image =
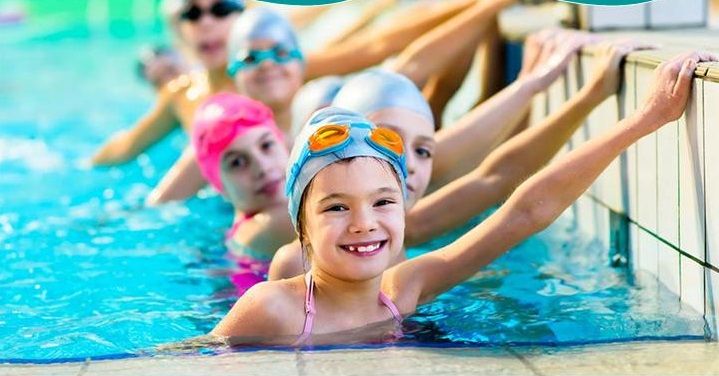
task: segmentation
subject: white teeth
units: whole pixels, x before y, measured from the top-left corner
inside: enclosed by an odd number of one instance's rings
[[[380,248],[381,244],[381,242],[380,242],[365,246],[347,246],[347,249],[352,252],[356,252],[365,253],[374,251]]]

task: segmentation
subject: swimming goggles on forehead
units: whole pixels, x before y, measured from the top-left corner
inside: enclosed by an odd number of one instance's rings
[[[372,127],[366,124],[359,123],[357,124],[329,124],[319,127],[309,138],[296,161],[291,168],[286,187],[286,195],[290,194],[304,165],[310,158],[323,156],[346,148],[353,142],[364,142],[399,165],[404,179],[407,175],[404,148],[401,136],[391,129],[382,127]],[[358,133],[363,131],[364,137],[357,135],[353,137],[352,133]]]
[[[235,0],[221,0],[216,2],[208,9],[204,9],[194,4],[184,10],[179,16],[180,19],[195,22],[199,21],[206,12],[217,18],[223,18],[234,12],[241,12],[245,10],[244,5],[242,2]]]
[[[257,49],[250,49],[239,52],[236,56],[234,61],[229,64],[227,71],[230,76],[234,76],[238,71],[253,68],[259,65],[266,60],[271,60],[277,64],[284,64],[294,60],[303,60],[303,55],[299,49],[286,47],[282,45],[277,45],[271,48],[263,50]]]

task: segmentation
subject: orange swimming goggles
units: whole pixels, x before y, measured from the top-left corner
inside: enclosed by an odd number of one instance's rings
[[[357,147],[361,148],[363,144],[369,145],[375,150],[395,162],[401,167],[403,178],[407,176],[403,142],[400,135],[391,129],[382,127],[373,127],[365,123],[356,123],[354,124],[329,124],[321,126],[310,136],[299,157],[290,170],[290,174],[287,178],[287,193],[289,194],[303,166],[310,158],[322,156],[348,148]]]

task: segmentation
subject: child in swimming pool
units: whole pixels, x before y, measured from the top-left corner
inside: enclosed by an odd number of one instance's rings
[[[226,73],[226,53],[227,36],[234,21],[243,10],[245,5],[243,0],[188,0],[169,2],[167,8],[170,20],[176,24],[180,39],[187,49],[202,65],[203,70],[180,76],[167,84],[159,91],[157,101],[153,108],[128,131],[116,135],[99,150],[93,158],[94,165],[112,165],[127,162],[165,136],[179,124],[189,133],[195,109],[211,94],[233,89],[232,79]]]
[[[404,220],[405,170],[400,138],[390,131],[377,129],[359,115],[340,109],[326,109],[315,115],[295,145],[291,154],[287,185],[292,221],[311,260],[312,268],[307,275],[284,280],[260,283],[246,293],[211,333],[217,336],[231,337],[231,343],[315,345],[323,341],[318,335],[347,331],[382,322],[390,322],[389,332],[393,334],[399,321],[425,303],[469,277],[523,239],[547,227],[584,192],[604,169],[631,144],[681,116],[687,103],[695,69],[700,61],[718,61],[715,56],[703,53],[691,53],[672,59],[658,69],[650,96],[640,110],[603,134],[557,160],[520,185],[503,205],[485,221],[454,242],[443,248],[390,267],[391,262],[401,250],[404,236]]]
[[[270,9],[259,7],[248,10],[236,21],[230,36],[228,70],[234,78],[237,89],[245,95],[263,102],[272,109],[278,126],[286,133],[292,128],[292,101],[305,80],[328,75],[350,73],[381,62],[391,54],[396,53],[427,30],[466,10],[461,16],[459,27],[451,25],[450,32],[417,41],[421,48],[408,48],[407,58],[400,57],[398,69],[411,70],[412,76],[419,81],[426,81],[432,72],[451,62],[453,51],[445,51],[446,39],[461,31],[480,36],[483,28],[475,26],[517,0],[493,0],[479,4],[474,1],[454,0],[438,5],[439,9],[406,22],[378,31],[368,38],[353,38],[346,43],[305,56],[300,50],[296,35],[290,23],[278,13]],[[154,203],[186,198],[197,192],[205,183],[195,171],[197,167],[192,154],[186,152],[152,193],[147,201]],[[440,60],[427,51],[443,51]]]
[[[235,210],[234,224],[226,235],[227,247],[236,258],[241,271],[232,276],[240,294],[252,285],[265,279],[270,259],[278,247],[294,239],[295,235],[286,213],[286,200],[283,191],[288,154],[282,133],[276,125],[270,109],[261,103],[234,93],[218,93],[210,98],[197,111],[191,142],[195,148],[200,171],[210,184],[232,204]]]
[[[138,73],[140,77],[150,83],[156,90],[160,90],[171,81],[184,74],[188,74],[188,66],[178,52],[168,47],[160,45],[146,48],[141,51],[138,63]]]
[[[492,147],[509,134],[523,116],[534,92],[523,89],[521,85],[533,86],[536,79],[531,72],[481,107],[484,112],[478,111],[469,114],[453,128],[444,129],[433,135],[432,114],[426,102],[413,84],[400,75],[385,71],[372,71],[356,76],[341,89],[333,104],[363,114],[378,125],[392,129],[401,135],[407,147],[408,187],[405,245],[412,246],[428,240],[462,224],[500,202],[510,194],[512,189],[540,168],[555,155],[593,109],[617,90],[621,58],[641,45],[631,42],[622,42],[604,48],[597,60],[601,61],[591,79],[580,92],[552,116],[520,137],[510,140],[492,151]],[[475,170],[423,198],[424,194],[434,178],[434,162],[443,161],[440,157],[449,152],[456,153],[445,157],[456,159],[458,154],[478,165]],[[272,261],[269,279],[288,278],[302,273],[305,267],[299,242],[295,241],[279,249]],[[572,46],[569,53],[559,52],[562,69],[574,51]],[[472,137],[472,132],[480,134],[469,141],[462,138]],[[396,262],[406,259],[402,252]],[[470,202],[466,200],[467,196],[478,197]]]

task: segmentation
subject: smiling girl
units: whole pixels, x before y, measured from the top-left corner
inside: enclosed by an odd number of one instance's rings
[[[419,91],[409,80],[398,74],[380,70],[373,70],[356,76],[341,89],[333,104],[340,107],[359,112],[377,125],[392,129],[401,136],[406,146],[407,184],[405,245],[410,247],[431,239],[459,226],[505,199],[517,185],[538,170],[555,155],[593,109],[618,90],[620,61],[626,54],[641,46],[631,41],[605,45],[597,50],[598,64],[590,80],[579,93],[543,122],[498,146],[518,125],[526,112],[534,92],[531,87],[544,87],[563,70],[574,51],[586,39],[581,35],[579,40],[565,39],[565,50],[549,55],[555,63],[542,62],[535,64],[539,73],[528,71],[524,77],[461,119],[456,126],[433,133],[431,110]],[[269,279],[289,278],[301,274],[305,270],[300,243],[296,241],[279,249],[272,261]],[[424,197],[431,185],[440,185],[443,170],[455,175],[468,170],[466,175],[462,176]],[[448,161],[453,163],[454,171],[448,169]],[[402,252],[396,262],[406,259]]]
[[[403,246],[405,181],[404,152],[400,137],[390,130],[376,127],[359,115],[345,110],[330,108],[317,113],[296,143],[291,154],[287,185],[290,215],[311,263],[311,270],[304,276],[258,284],[246,293],[211,333],[217,336],[230,337],[230,343],[296,344],[303,345],[336,341],[322,336],[388,322],[379,338],[397,334],[398,325],[402,318],[469,277],[522,240],[548,226],[583,193],[610,163],[634,142],[680,117],[687,103],[695,69],[700,61],[717,61],[715,55],[693,53],[680,56],[662,65],[657,71],[654,89],[641,109],[603,134],[563,156],[520,185],[503,205],[485,221],[454,242],[440,249],[389,267]]]

